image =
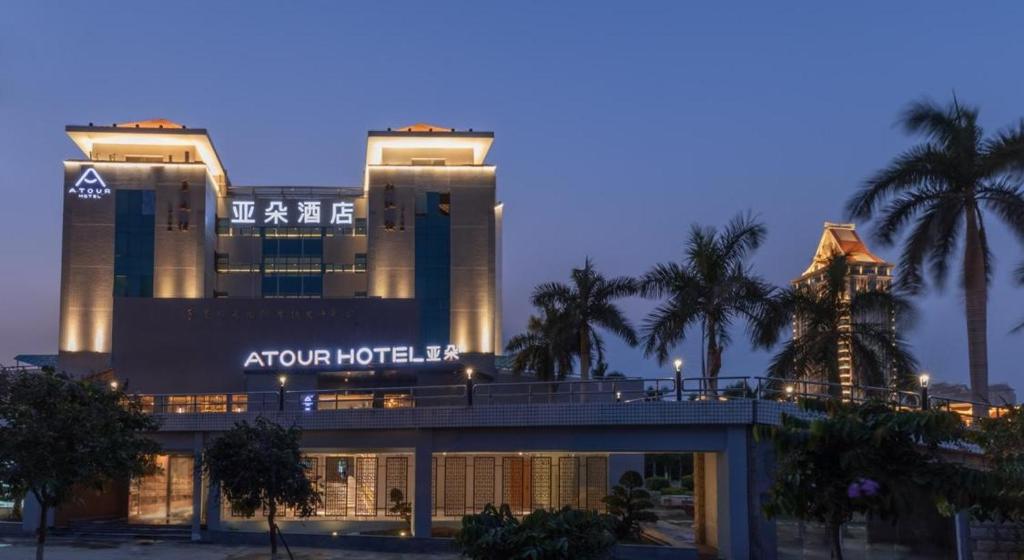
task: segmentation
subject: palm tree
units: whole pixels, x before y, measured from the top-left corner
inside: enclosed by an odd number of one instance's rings
[[[506,348],[509,353],[513,355],[512,368],[515,373],[532,372],[539,380],[550,381],[563,378],[572,370],[576,345],[576,338],[572,336],[563,319],[553,309],[544,308],[539,316],[535,314],[529,318],[526,332],[512,337],[509,341]]]
[[[840,352],[848,350],[852,363],[853,385],[878,387],[905,388],[912,382],[917,363],[892,323],[894,317],[902,327],[909,326],[914,316],[913,309],[905,298],[880,286],[857,290],[852,289],[848,262],[838,254],[826,263],[823,281],[809,287],[792,287],[777,296],[771,321],[774,332],[780,332],[796,321],[799,326],[799,334],[791,338],[773,358],[768,372],[771,377],[786,379],[810,379],[830,383],[835,389],[840,387]]]
[[[875,233],[881,244],[892,245],[900,233],[907,232],[898,268],[900,284],[913,294],[923,289],[925,262],[930,269],[935,286],[941,289],[944,285],[952,258],[962,240],[963,248],[961,280],[964,291],[970,377],[974,401],[988,402],[987,317],[987,299],[992,261],[987,241],[983,209],[998,217],[1020,238],[1024,239],[1024,195],[1019,178],[1024,167],[1024,120],[1014,128],[987,138],[977,122],[979,109],[962,105],[954,98],[950,106],[942,107],[928,100],[911,104],[899,120],[907,132],[924,135],[925,141],[900,154],[886,167],[870,177],[848,204],[848,213],[856,219],[878,218]]]
[[[761,307],[767,303],[773,291],[769,284],[751,272],[746,262],[751,253],[760,246],[766,233],[764,225],[748,214],[736,216],[721,232],[712,227],[692,226],[686,247],[684,263],[660,263],[641,278],[639,283],[640,293],[645,297],[666,299],[646,317],[642,331],[645,355],[656,357],[659,364],[664,364],[672,348],[685,340],[687,329],[700,327],[708,371],[701,374],[712,379],[711,388],[716,389],[714,380],[721,371],[723,351],[731,341],[730,328],[736,318],[744,318],[755,339],[760,337],[759,319],[763,314]]]
[[[595,269],[592,261],[588,256],[583,267],[572,269],[570,284],[554,282],[542,284],[536,287],[532,299],[534,306],[553,309],[567,321],[567,327],[578,341],[578,352],[581,380],[589,379],[591,360],[595,351],[600,352],[602,343],[596,333],[596,328],[602,328],[615,334],[632,346],[637,344],[637,334],[613,300],[635,294],[636,288],[634,280],[624,277],[607,279]]]

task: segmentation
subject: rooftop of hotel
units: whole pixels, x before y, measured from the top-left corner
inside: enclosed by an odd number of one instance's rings
[[[824,222],[824,229],[814,256],[810,265],[803,273],[801,277],[809,275],[823,268],[830,258],[836,255],[844,256],[849,264],[876,264],[887,265],[887,262],[870,251],[856,230],[855,224]]]

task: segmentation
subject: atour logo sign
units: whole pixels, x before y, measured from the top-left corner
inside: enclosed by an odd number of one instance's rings
[[[95,168],[86,168],[75,183],[68,191],[68,195],[75,195],[80,199],[99,199],[109,195],[111,191]]]

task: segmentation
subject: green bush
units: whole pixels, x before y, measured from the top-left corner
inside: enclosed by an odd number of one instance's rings
[[[692,474],[681,477],[680,484],[681,488],[690,492],[693,492],[694,488],[694,484],[693,475]]]
[[[489,503],[480,514],[463,516],[462,528],[454,537],[464,556],[476,560],[548,560],[589,559],[598,560],[608,558],[616,540],[611,531],[612,521],[607,517],[592,511],[575,510],[569,507],[554,511],[537,510],[518,521],[506,504],[496,508]]]
[[[670,482],[667,478],[654,476],[656,477],[650,477],[645,480],[644,483],[645,488],[650,491],[660,491],[671,486]]]
[[[669,487],[661,490],[661,495],[665,496],[674,495],[688,495],[692,494],[692,491],[682,487]]]
[[[642,533],[641,522],[654,522],[658,520],[658,516],[650,510],[653,506],[649,493],[642,488],[643,480],[640,474],[635,471],[627,471],[620,477],[619,484],[612,487],[612,494],[602,499],[607,504],[609,513],[616,519],[615,534],[619,539],[634,542],[639,541]]]

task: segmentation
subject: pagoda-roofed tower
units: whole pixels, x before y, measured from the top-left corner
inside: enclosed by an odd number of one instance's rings
[[[855,224],[825,222],[823,232],[811,263],[801,276],[790,282],[795,288],[816,289],[824,284],[828,264],[831,259],[838,256],[844,258],[848,265],[846,289],[844,296],[847,300],[855,293],[868,290],[888,290],[891,286],[893,265],[871,252],[855,229]],[[844,398],[851,398],[853,385],[865,385],[858,380],[857,371],[848,344],[841,344],[839,351],[839,377]],[[889,325],[895,333],[895,317],[887,316],[860,319]],[[799,338],[803,333],[805,326],[800,317],[794,317],[793,338]],[[850,329],[850,316],[841,318],[843,328]],[[804,378],[815,378],[814,372],[803,372]]]

